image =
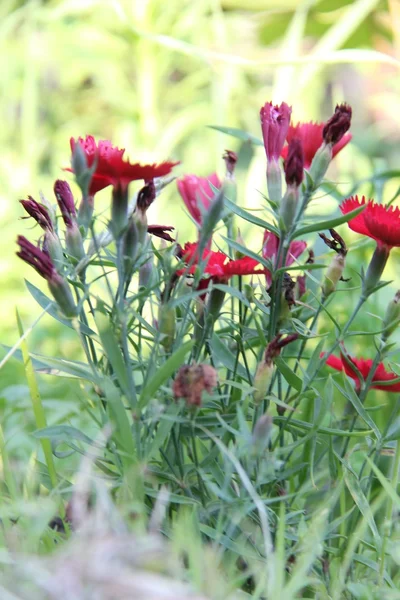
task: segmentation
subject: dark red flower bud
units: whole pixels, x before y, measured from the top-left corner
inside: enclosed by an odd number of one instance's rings
[[[34,218],[43,230],[53,232],[54,230],[52,221],[48,211],[44,206],[36,201],[30,196],[28,196],[29,200],[20,200],[21,204],[29,215]]]
[[[323,138],[325,143],[334,145],[338,143],[349,129],[351,124],[352,110],[350,106],[344,103],[336,106],[334,114],[326,123],[323,129]]]
[[[74,200],[73,195],[71,189],[69,185],[66,181],[56,180],[54,187],[54,191],[64,222],[67,227],[71,227],[74,221],[76,216],[76,212]]]
[[[265,357],[264,359],[266,364],[272,364],[273,360],[279,356],[282,348],[283,348],[290,343],[298,339],[298,334],[296,333],[287,335],[283,340],[280,332],[268,345],[265,352]]]
[[[287,158],[284,164],[285,177],[287,185],[299,187],[303,181],[304,171],[304,156],[302,144],[300,140],[295,138],[290,141],[289,145]]]
[[[227,173],[228,175],[232,176],[234,172],[238,157],[236,153],[230,150],[225,150],[225,152],[222,158],[224,159],[226,165]]]
[[[50,290],[59,307],[66,317],[73,318],[77,315],[77,310],[68,282],[58,273],[50,255],[45,251],[34,245],[23,236],[18,236],[17,242],[21,249],[16,254],[28,264],[32,266],[47,282]]]
[[[137,205],[136,203],[137,210],[146,213],[148,209],[156,197],[156,191],[154,181],[150,180],[150,181],[146,182],[145,186],[139,191],[137,199]]]
[[[57,272],[49,254],[33,244],[23,236],[19,235],[17,239],[17,242],[20,247],[20,251],[16,254],[28,264],[29,264],[44,278],[49,281],[57,276]]]
[[[148,233],[165,240],[170,242],[174,242],[175,240],[167,232],[175,230],[173,229],[175,228],[171,226],[157,225],[148,225],[147,230]]]

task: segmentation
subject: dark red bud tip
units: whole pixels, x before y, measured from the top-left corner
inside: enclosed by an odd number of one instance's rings
[[[285,177],[287,185],[294,185],[299,188],[303,180],[304,172],[304,154],[302,144],[298,138],[294,138],[290,141],[289,145],[287,158],[284,164]]]
[[[26,211],[40,226],[43,230],[48,231],[53,231],[53,226],[51,218],[47,209],[43,205],[39,203],[30,196],[28,196],[28,200],[20,200],[20,202]]]
[[[323,129],[323,139],[326,144],[337,144],[348,130],[351,124],[352,110],[350,106],[344,103],[336,106],[335,112],[331,118],[326,123]]]
[[[224,159],[226,166],[228,174],[232,175],[234,171],[238,158],[237,154],[234,152],[230,150],[225,150],[225,152],[222,158]]]
[[[26,239],[25,237],[20,235],[17,239],[17,242],[20,248],[19,252],[17,252],[17,255],[28,264],[32,266],[38,273],[48,281],[52,280],[57,275],[56,270],[49,255]]]
[[[76,216],[76,212],[74,200],[73,195],[71,189],[69,185],[66,181],[57,180],[54,185],[54,192],[64,221],[67,226],[72,226],[72,218]]]
[[[150,181],[146,182],[145,186],[139,191],[137,199],[137,209],[140,211],[145,213],[156,197],[156,191],[154,181],[150,180]]]
[[[265,352],[265,363],[272,363],[273,360],[280,355],[281,349],[298,338],[298,334],[296,333],[287,335],[284,339],[281,339],[283,334],[279,333],[268,345]]]

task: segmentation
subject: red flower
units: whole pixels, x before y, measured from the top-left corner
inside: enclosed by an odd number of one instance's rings
[[[283,101],[280,106],[273,106],[272,101],[261,107],[260,114],[261,123],[264,145],[268,161],[272,160],[277,161],[281,153],[288,131],[292,109]]]
[[[360,201],[357,196],[352,196],[344,201],[339,208],[343,214],[347,214],[352,211],[361,206],[366,205],[366,208],[358,215],[348,222],[349,227],[356,232],[374,239],[379,247],[384,247],[389,250],[394,247],[400,247],[400,208],[391,206],[387,207],[385,205],[376,203],[372,200],[366,201],[365,197]]]
[[[234,275],[247,275],[264,273],[265,271],[258,261],[250,257],[244,257],[236,260],[232,260],[226,255],[220,251],[216,252],[206,249],[203,253],[202,259],[206,264],[204,269],[204,273],[209,275],[216,281],[227,280]],[[197,243],[186,243],[181,255],[182,260],[191,266],[187,269],[183,269],[178,272],[178,275],[191,274],[195,272],[197,264],[199,260]]]
[[[214,193],[210,185],[210,183],[217,188],[221,188],[221,183],[216,173],[212,173],[207,177],[199,177],[195,175],[187,175],[182,178],[177,180],[177,184],[178,190],[190,214],[200,227],[202,224],[202,212],[206,212],[209,209]]]
[[[265,230],[263,242],[262,254],[264,258],[274,261],[277,254],[280,240],[274,233]],[[290,245],[286,260],[285,266],[289,266],[303,253],[307,246],[307,243],[303,241],[293,241]],[[272,281],[272,277],[269,271],[265,270],[266,282],[267,287],[270,287]],[[278,268],[283,265],[279,264]]]
[[[342,354],[340,358],[333,355],[329,356],[326,362],[327,365],[339,371],[345,371],[346,375],[353,379],[356,384],[356,389],[359,390],[361,385],[361,381],[359,376],[355,369],[359,371],[364,381],[366,380],[373,364],[373,359],[355,358]],[[379,363],[373,376],[371,388],[385,391],[396,392],[400,392],[400,381],[385,386],[383,382],[388,382],[399,379],[398,375],[387,371],[383,363]],[[319,356],[323,357],[324,353]]]
[[[138,180],[143,180],[147,181],[159,177],[167,175],[178,162],[168,162],[168,161],[158,164],[141,165],[138,163],[131,164],[129,161],[122,159],[126,149],[120,149],[112,145],[110,141],[106,140],[100,140],[97,144],[93,136],[87,135],[85,139],[80,137],[76,140],[73,138],[70,139],[71,150],[73,153],[76,143],[80,145],[86,156],[87,162],[89,169],[96,160],[96,168],[91,180],[88,194],[92,196],[99,191],[110,185],[126,188],[131,181]]]
[[[320,123],[308,122],[306,123],[297,123],[297,125],[290,125],[286,138],[286,139],[289,144],[292,139],[296,138],[300,139],[303,148],[304,156],[304,168],[309,169],[316,152],[323,143],[323,130],[325,126],[325,123]],[[352,134],[347,134],[342,137],[340,141],[333,146],[332,151],[333,157],[350,142],[352,138]],[[286,160],[288,153],[288,146],[285,146],[281,152],[281,156]]]

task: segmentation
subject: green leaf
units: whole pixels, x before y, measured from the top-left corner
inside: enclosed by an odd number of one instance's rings
[[[284,360],[283,358],[279,356],[274,361],[276,366],[279,371],[283,376],[289,385],[293,387],[296,391],[300,392],[302,388],[302,381],[293,371]]]
[[[152,459],[163,445],[171,430],[174,425],[178,420],[175,418],[178,414],[180,410],[180,406],[177,404],[170,405],[165,413],[161,415],[159,424],[157,430],[153,439],[149,440],[148,447],[146,453],[146,458],[148,461]]]
[[[37,381],[35,373],[30,356],[26,339],[22,339],[21,346],[25,375],[28,383],[36,425],[40,429],[47,427],[46,415],[44,409]],[[57,487],[57,474],[54,463],[50,444],[48,440],[42,439],[41,443],[47,466],[49,477],[53,488]],[[16,314],[19,334],[23,338],[24,331],[22,321],[16,308]]]
[[[65,319],[62,315],[58,309],[56,302],[44,294],[44,293],[31,283],[29,281],[25,280],[26,285],[28,290],[37,303],[51,316],[56,320],[71,329],[74,329],[70,319]],[[81,322],[79,324],[81,332],[88,336],[96,336],[96,333],[86,325]]]
[[[367,205],[363,205],[348,213],[339,217],[329,219],[325,221],[321,221],[315,222],[307,226],[302,227],[295,231],[291,239],[295,239],[314,232],[328,230],[335,227],[348,222],[362,212]]]
[[[169,357],[165,362],[154,374],[141,393],[138,404],[138,413],[140,413],[155,394],[164,383],[166,381],[182,366],[186,355],[190,352],[194,344],[194,339],[184,344]]]
[[[227,127],[210,125],[209,128],[226,134],[232,136],[245,142],[250,142],[258,146],[264,146],[263,141],[253,135],[246,132],[240,129],[236,128]]]
[[[363,492],[359,481],[353,472],[345,461],[341,461],[344,467],[344,479],[345,483],[348,488],[353,499],[362,514],[368,523],[376,543],[378,549],[380,549],[382,543],[373,515],[371,508],[368,501]]]
[[[213,358],[216,362],[221,364],[233,372],[234,372],[236,368],[236,373],[243,379],[247,380],[248,378],[247,372],[244,367],[241,363],[236,361],[236,357],[234,355],[221,340],[219,336],[215,332],[210,341],[210,346],[213,354]]]
[[[229,199],[225,198],[225,207],[232,211],[233,213],[247,221],[262,228],[272,232],[279,236],[279,231],[277,227],[263,220],[233,203]]]
[[[114,332],[111,328],[109,319],[105,312],[104,307],[102,302],[98,302],[95,318],[96,323],[100,336],[101,341],[106,355],[111,365],[118,382],[127,398],[131,397],[129,386],[127,370],[129,366],[125,364],[123,356],[119,346],[115,338]]]
[[[365,409],[359,398],[347,378],[345,374],[343,374],[345,390],[334,380],[334,385],[340,390],[343,395],[353,406],[359,415],[369,427],[373,430],[379,443],[381,440],[381,434],[378,427],[372,418],[369,414]]]

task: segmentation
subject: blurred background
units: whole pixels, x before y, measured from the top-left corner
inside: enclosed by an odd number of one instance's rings
[[[151,161],[171,158],[182,162],[175,174],[194,173],[205,176],[215,169],[223,175],[222,153],[225,148],[239,150],[241,141],[211,129],[210,125],[238,127],[260,138],[259,109],[266,101],[285,101],[293,105],[293,120],[324,120],[331,115],[337,102],[347,101],[353,108],[353,141],[336,159],[328,175],[342,196],[353,189],[386,201],[395,197],[400,183],[399,159],[400,117],[400,2],[372,0],[168,0],[0,0],[0,214],[1,218],[0,285],[1,342],[12,346],[18,339],[14,307],[18,306],[26,328],[33,324],[41,312],[24,286],[24,276],[44,290],[40,277],[15,257],[17,232],[36,240],[41,232],[28,221],[20,221],[23,212],[18,200],[30,195],[39,200],[40,191],[54,203],[52,188],[56,177],[71,178],[61,170],[70,164],[69,138],[90,133],[125,148],[131,160]],[[239,174],[239,204],[251,207],[260,206],[260,194],[266,190],[264,150],[248,145],[242,148],[248,168]],[[73,334],[46,316],[29,336],[29,347],[40,353],[69,356],[76,346]],[[179,241],[186,241],[194,231],[173,183],[152,209],[151,221],[177,226]],[[7,362],[1,373],[2,402],[19,402],[21,410],[29,404],[21,368],[14,359]],[[346,229],[346,240],[354,240],[356,250],[349,260],[356,268],[372,254],[373,243],[362,243]],[[323,195],[314,205],[315,216],[337,213],[338,200]],[[382,306],[395,288],[395,283],[376,297],[369,311],[382,315]],[[56,398],[65,395],[65,384],[56,383],[46,395],[48,405]],[[105,190],[97,203],[106,209],[109,191]],[[398,258],[397,249],[387,274],[392,278]],[[337,304],[337,311],[348,311],[350,301]],[[259,250],[262,240],[251,241]],[[319,245],[316,254],[326,252]]]

